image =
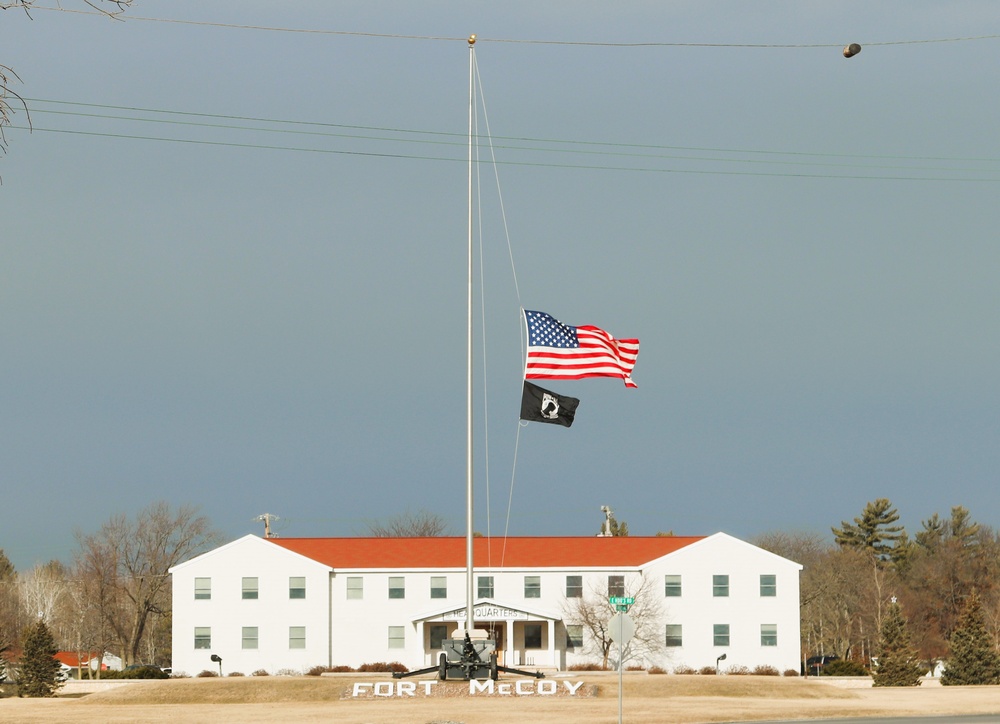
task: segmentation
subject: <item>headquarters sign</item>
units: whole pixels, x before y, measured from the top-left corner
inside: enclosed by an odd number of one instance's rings
[[[479,681],[474,679],[469,681],[468,695],[473,696],[477,695],[492,696],[586,696],[579,690],[584,682],[557,681],[549,679],[537,680],[521,679],[513,681],[496,681],[489,679]],[[351,698],[404,698],[431,697],[436,695],[441,684],[438,680],[424,680],[420,681],[396,681],[354,682],[352,690]]]
[[[474,607],[474,617],[476,621],[517,620],[527,620],[529,615],[525,612],[493,604],[480,604]],[[464,608],[460,608],[426,620],[431,621],[462,621],[466,619],[468,611]]]

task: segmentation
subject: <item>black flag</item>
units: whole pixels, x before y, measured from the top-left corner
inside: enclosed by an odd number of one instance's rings
[[[523,420],[557,424],[570,427],[573,422],[579,399],[570,397],[562,396],[525,381],[523,388],[520,418]]]

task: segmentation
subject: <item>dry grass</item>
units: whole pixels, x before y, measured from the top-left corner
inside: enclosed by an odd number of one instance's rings
[[[490,696],[460,697],[438,696],[403,699],[351,699],[350,692],[354,681],[387,681],[386,677],[251,677],[228,679],[190,679],[142,682],[77,699],[32,700],[0,699],[0,720],[44,724],[71,721],[97,721],[118,724],[137,722],[170,724],[237,721],[254,724],[276,721],[381,724],[448,722],[467,724],[490,724],[507,719],[543,724],[585,721],[589,724],[612,724],[617,721],[618,691],[616,676],[596,676],[581,672],[569,680],[585,682],[584,688],[598,692],[593,697]],[[624,712],[627,720],[655,724],[872,716],[991,714],[1000,713],[1000,687],[921,687],[914,689],[844,689],[810,680],[744,676],[736,677],[652,676],[635,675],[624,677]],[[450,681],[441,685],[456,693],[469,685]]]
[[[178,704],[242,704],[339,701],[350,690],[353,679],[317,677],[245,677],[241,678],[201,678],[162,680],[121,687],[90,695],[81,700],[81,704],[92,706],[112,705],[117,706]]]
[[[845,699],[856,698],[852,692],[809,680],[788,678],[743,676],[734,677],[718,676],[657,676],[624,678],[624,697],[633,696],[657,698],[694,697],[761,698],[770,699]],[[612,694],[617,697],[617,679],[612,684]]]

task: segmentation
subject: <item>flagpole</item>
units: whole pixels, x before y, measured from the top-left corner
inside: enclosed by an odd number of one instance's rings
[[[469,124],[468,147],[468,240],[467,329],[467,435],[466,474],[467,495],[466,516],[466,548],[467,570],[466,593],[467,598],[466,615],[466,631],[470,633],[474,629],[473,516],[473,376],[472,372],[473,356],[473,185],[473,147],[474,63],[476,34],[471,34],[468,39],[470,53],[469,78]]]

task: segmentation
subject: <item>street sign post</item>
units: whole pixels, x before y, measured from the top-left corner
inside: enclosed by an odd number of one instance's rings
[[[620,612],[627,612],[630,606],[634,604],[634,597],[614,596],[608,598],[610,604],[614,606]]]
[[[623,683],[622,679],[624,664],[624,648],[635,635],[635,623],[624,611],[635,600],[628,597],[629,604],[616,604],[619,610],[608,623],[608,628],[611,640],[618,644],[619,650],[618,673],[619,684],[618,688],[619,724],[622,724]],[[611,597],[611,601],[621,597]]]

